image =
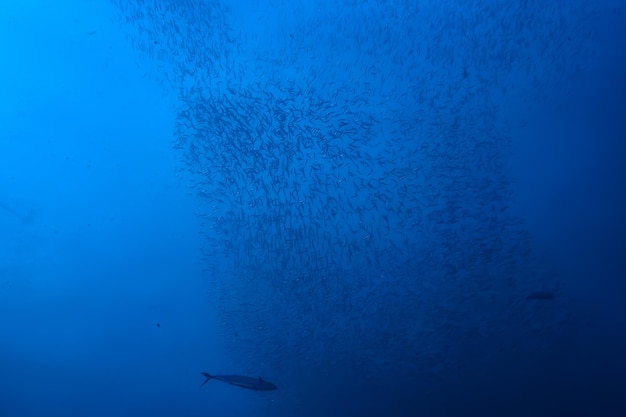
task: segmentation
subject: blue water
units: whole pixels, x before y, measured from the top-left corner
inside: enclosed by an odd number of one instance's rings
[[[626,5],[621,1],[324,1],[105,0],[52,2],[31,0],[0,5],[0,417],[48,416],[626,416],[626,47]],[[274,391],[252,391],[214,379],[202,387],[203,373],[262,377],[279,388]]]

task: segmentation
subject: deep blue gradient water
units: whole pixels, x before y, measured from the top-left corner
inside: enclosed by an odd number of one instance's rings
[[[373,1],[69,0],[58,2],[27,0],[0,4],[0,417],[45,416],[525,416],[626,416],[626,4],[622,1]],[[278,386],[275,391],[255,391],[225,383],[234,380],[253,387],[258,376]],[[206,382],[200,372],[254,378],[224,377]]]

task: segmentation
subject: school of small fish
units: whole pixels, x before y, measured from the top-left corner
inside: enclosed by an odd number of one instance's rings
[[[514,188],[509,170],[513,131],[507,103],[542,100],[543,89],[565,81],[590,52],[581,29],[587,23],[581,8],[594,7],[578,0],[559,6],[532,5],[528,2],[390,1],[249,2],[246,17],[236,5],[217,0],[111,0],[130,42],[166,93],[177,95],[178,111],[172,144],[186,165],[185,176],[195,194],[206,245],[204,261],[223,330],[233,354],[247,358],[260,372],[272,368],[272,374],[329,373],[341,369],[372,384],[384,379],[453,378],[463,357],[483,361],[532,337],[540,337],[564,318],[545,304],[527,301],[528,294],[549,294],[553,278],[533,250],[533,239],[522,219],[510,210]]]

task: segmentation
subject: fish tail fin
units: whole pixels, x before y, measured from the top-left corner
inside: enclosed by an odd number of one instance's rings
[[[205,376],[206,379],[205,380],[200,386],[201,387],[205,385],[212,377],[211,375],[205,372],[201,372],[202,375]]]

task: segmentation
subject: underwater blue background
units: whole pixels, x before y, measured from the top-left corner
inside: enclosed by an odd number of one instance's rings
[[[251,416],[626,416],[626,47],[626,6],[623,1],[333,1],[69,0],[58,2],[27,0],[0,4],[0,416]],[[278,385],[276,392],[254,392],[213,380],[201,388],[202,372],[259,376]]]

